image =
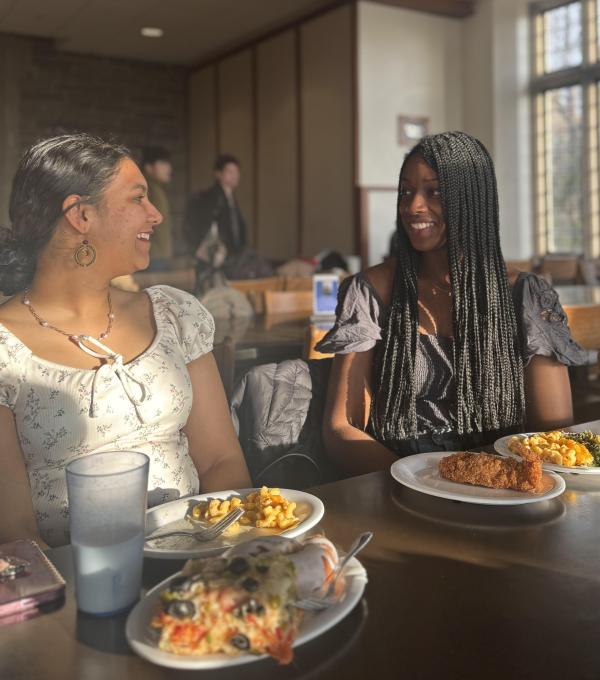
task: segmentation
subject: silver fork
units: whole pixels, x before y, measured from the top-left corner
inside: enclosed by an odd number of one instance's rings
[[[206,542],[214,539],[244,514],[244,509],[238,507],[231,511],[221,520],[208,528],[198,529],[194,531],[190,531],[180,530],[167,532],[160,534],[152,534],[144,538],[146,542],[162,538],[173,536],[187,536],[192,537],[199,542]]]
[[[355,540],[344,557],[339,564],[333,577],[326,591],[322,597],[304,598],[293,603],[297,608],[312,612],[319,612],[338,602],[336,598],[331,597],[334,591],[335,583],[349,561],[353,557],[365,547],[373,537],[373,533],[369,531],[361,534]]]

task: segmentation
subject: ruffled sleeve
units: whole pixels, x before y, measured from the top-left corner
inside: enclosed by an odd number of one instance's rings
[[[8,408],[14,412],[20,388],[24,381],[21,369],[24,363],[25,357],[29,352],[20,341],[3,327],[0,327],[0,405]]]
[[[9,383],[3,380],[0,383],[0,405],[10,409],[12,411],[14,411],[15,406],[18,395],[18,385]]]
[[[182,348],[186,364],[201,356],[210,352],[213,348],[215,325],[213,317],[203,305],[192,295],[174,287],[161,285],[150,288],[152,298],[159,303],[155,308],[155,315],[158,323],[166,323],[172,325]]]
[[[336,320],[334,326],[316,346],[317,351],[324,353],[346,354],[356,352],[363,352],[372,349],[381,338],[381,322],[383,314],[383,304],[374,288],[360,273],[344,280],[340,287],[336,312]]]
[[[515,286],[515,302],[518,321],[520,318],[523,358],[526,365],[534,355],[551,357],[567,366],[576,366],[592,364],[597,360],[597,352],[582,348],[574,339],[569,328],[566,315],[559,301],[557,292],[541,277],[534,274],[522,274],[519,281]]]

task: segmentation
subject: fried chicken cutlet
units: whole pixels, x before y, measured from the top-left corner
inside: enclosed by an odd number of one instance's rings
[[[504,458],[484,453],[473,453],[461,452],[443,458],[438,462],[439,471],[442,477],[457,482],[499,489],[511,489],[519,491],[535,491],[541,489],[542,469],[540,459],[518,461],[511,458]]]

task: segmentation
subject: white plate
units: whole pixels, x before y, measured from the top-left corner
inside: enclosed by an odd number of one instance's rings
[[[156,540],[145,544],[143,554],[147,557],[158,558],[185,559],[191,557],[214,555],[238,543],[263,535],[281,534],[291,538],[301,535],[320,521],[324,513],[324,506],[320,499],[306,492],[289,489],[280,489],[281,493],[287,500],[297,503],[295,513],[302,521],[289,529],[282,531],[241,526],[239,533],[233,536],[221,536],[210,542],[200,543],[191,537],[179,536]],[[209,498],[227,498],[233,495],[244,496],[257,489],[243,489],[239,490],[227,490],[188,497],[150,508],[146,513],[146,536],[160,529],[164,531],[175,530],[192,530],[204,525],[199,522],[192,522],[187,518],[187,514],[192,506]]]
[[[542,461],[542,466],[544,470],[550,470],[555,472],[577,474],[596,475],[600,474],[600,466],[579,466],[569,467]],[[522,460],[519,455],[508,448],[508,443],[513,436],[524,437],[528,437],[535,433],[524,433],[517,435],[511,435],[505,436],[499,439],[494,443],[494,447],[497,452],[502,455]]]
[[[147,593],[129,614],[126,625],[126,637],[133,650],[142,657],[159,665],[179,669],[189,669],[202,670],[233,666],[248,663],[269,657],[265,655],[256,656],[248,654],[232,657],[222,654],[207,655],[200,657],[181,656],[158,649],[152,637],[152,632],[149,627],[149,623],[158,606],[160,592],[165,589],[171,579],[179,576],[180,571],[160,583]],[[350,613],[362,597],[367,580],[366,571],[356,558],[352,558],[345,569],[347,588],[342,600],[324,611],[314,614],[306,613],[293,647],[297,647],[309,641],[328,630]],[[278,664],[273,661],[274,669]]]
[[[543,479],[547,490],[539,493],[518,491],[507,489],[495,489],[450,481],[444,478],[439,474],[438,465],[439,460],[456,452],[450,451],[441,452],[423,453],[402,458],[392,464],[391,473],[394,479],[408,487],[427,494],[447,499],[479,504],[496,505],[512,505],[530,503],[551,499],[563,493],[566,485],[562,478],[551,472],[543,473]]]

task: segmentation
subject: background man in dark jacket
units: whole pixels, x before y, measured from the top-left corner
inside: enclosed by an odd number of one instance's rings
[[[184,232],[191,250],[194,254],[208,234],[212,224],[216,224],[219,238],[226,247],[228,256],[241,252],[246,247],[246,224],[235,199],[234,192],[239,183],[240,177],[239,161],[236,157],[228,154],[221,154],[216,160],[214,166],[216,182],[210,189],[192,195],[187,205],[184,226]]]

